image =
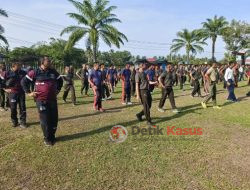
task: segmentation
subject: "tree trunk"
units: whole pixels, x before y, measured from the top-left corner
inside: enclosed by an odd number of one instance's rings
[[[212,39],[212,61],[215,61],[215,46],[216,38]]]
[[[97,61],[97,47],[95,43],[93,46],[93,62],[96,63]]]
[[[187,58],[186,62],[187,60],[187,64],[189,64],[190,58],[190,51],[188,50],[186,50]]]

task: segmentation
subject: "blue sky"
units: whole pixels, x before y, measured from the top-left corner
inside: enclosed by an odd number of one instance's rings
[[[215,15],[224,16],[229,20],[233,19],[242,20],[249,22],[250,18],[249,10],[250,4],[250,0],[188,0],[124,0],[111,0],[110,5],[115,5],[119,8],[115,12],[122,21],[122,23],[116,25],[120,30],[127,35],[130,41],[120,50],[129,50],[135,55],[144,55],[150,57],[156,55],[166,56],[169,52],[169,45],[160,45],[159,43],[170,43],[176,36],[176,32],[184,28],[193,29],[201,27],[201,22]],[[5,35],[10,38],[10,42],[11,48],[22,45],[29,46],[30,42],[47,41],[51,37],[59,37],[60,32],[64,26],[75,24],[73,20],[67,17],[66,13],[75,11],[73,6],[66,0],[0,0],[0,7],[11,12],[9,19],[0,18],[0,23],[5,27],[6,31]],[[223,57],[224,48],[224,44],[222,40],[218,39],[216,47],[216,57],[219,59]],[[205,52],[197,56],[199,57],[210,56],[211,48],[209,40]],[[15,14],[19,14],[33,18],[41,19],[51,23],[51,26],[46,23],[36,22],[36,20],[29,19]],[[99,50],[108,50],[109,48],[101,42]],[[156,44],[140,43],[135,41],[152,42],[158,42]],[[78,46],[85,48],[84,41],[81,41]],[[62,37],[67,40],[67,35]]]

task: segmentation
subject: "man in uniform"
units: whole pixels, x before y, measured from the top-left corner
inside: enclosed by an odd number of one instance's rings
[[[217,106],[216,99],[216,85],[218,77],[217,78],[218,74],[217,67],[217,63],[213,63],[211,67],[212,68],[209,68],[205,75],[206,79],[210,85],[209,95],[205,98],[203,102],[201,102],[201,104],[204,109],[207,108],[207,104],[210,99],[212,99],[213,103],[213,108],[216,109],[221,109],[221,107]]]
[[[76,105],[76,97],[75,93],[74,80],[73,81],[74,75],[74,70],[72,66],[66,67],[65,68],[65,74],[67,74],[63,76],[63,78],[65,82],[64,89],[63,100],[66,104],[66,101],[69,91],[71,92],[71,99],[74,106]]]
[[[152,64],[147,71],[147,77],[149,81],[153,82],[157,81],[154,79],[156,78],[155,75],[155,66],[156,65]],[[151,93],[153,92],[155,85],[149,85],[149,89]]]
[[[227,85],[228,93],[229,94],[227,100],[227,101],[236,102],[237,102],[237,99],[234,92],[235,84],[235,80],[234,73],[233,69],[235,65],[235,62],[231,61],[229,64],[229,66],[226,70],[224,77]]]
[[[152,98],[151,94],[149,90],[149,84],[157,84],[157,82],[151,82],[147,80],[147,77],[145,72],[146,68],[146,64],[145,63],[141,63],[140,66],[139,71],[136,75],[136,86],[137,100],[139,100],[140,99],[143,106],[143,110],[137,114],[136,115],[137,119],[140,121],[142,121],[142,116],[145,115],[147,122],[148,126],[152,126],[151,116],[150,115],[150,111],[152,103]]]
[[[130,82],[131,80],[131,95],[134,96],[135,96],[136,90],[136,84],[135,80],[136,70],[134,65],[133,64],[131,71],[131,77]]]
[[[185,82],[185,67],[183,65],[179,65],[179,68],[177,69],[177,73],[180,86],[181,87],[179,88],[183,90],[183,86]]]
[[[101,69],[102,79],[102,100],[109,100],[113,97],[110,96],[110,92],[107,83],[108,85],[107,77],[107,73],[105,69],[105,65],[103,64],[101,64],[101,68],[100,71]]]
[[[172,66],[173,65],[169,64],[167,66],[166,72],[165,70],[160,76],[159,79],[159,83],[162,88],[162,95],[161,99],[159,103],[158,110],[160,112],[165,112],[165,110],[163,108],[164,105],[167,97],[169,97],[170,102],[172,109],[172,110],[174,113],[178,113],[179,111],[176,107],[175,103],[174,94],[173,88],[172,88],[174,81],[172,70]]]
[[[201,96],[200,85],[199,79],[201,78],[201,73],[200,68],[196,65],[195,64],[194,69],[190,74],[190,76],[193,82],[192,82],[194,86],[193,90],[191,94],[191,97],[195,97],[193,96],[197,93],[199,97]]]
[[[35,70],[30,71],[22,81],[22,86],[24,90],[30,97],[34,97],[35,99],[40,118],[40,121],[43,132],[44,138],[44,142],[46,146],[53,146],[56,141],[55,134],[57,129],[58,121],[58,110],[57,97],[63,85],[63,80],[57,71],[53,69],[49,57],[46,56],[41,59],[41,64],[39,68]],[[33,92],[30,91],[30,86],[33,81],[35,84],[35,91]]]
[[[82,65],[82,69],[78,70],[76,73],[76,74],[79,78],[81,81],[82,85],[81,90],[81,94],[83,94],[83,90],[85,89],[85,95],[88,96],[89,83],[88,80],[89,73],[88,69],[88,65],[84,64]]]
[[[114,92],[115,81],[117,80],[117,73],[113,65],[111,65],[110,68],[107,73],[107,78],[109,82],[110,88],[111,93],[115,93]]]
[[[128,104],[126,105],[132,105],[131,98],[131,86],[130,81],[131,75],[130,64],[126,64],[125,70],[124,68],[121,73],[122,87],[122,104],[124,105]]]
[[[7,103],[4,89],[5,87],[5,81],[4,77],[6,72],[6,67],[4,63],[1,63],[0,66],[0,111],[6,111],[6,107],[7,105],[5,104],[5,100],[6,102]]]
[[[8,98],[10,106],[11,112],[11,120],[14,128],[20,126],[21,128],[25,128],[27,127],[26,122],[26,109],[25,94],[22,88],[21,84],[21,80],[25,77],[26,73],[25,71],[21,70],[21,66],[20,62],[13,62],[12,65],[11,70],[7,71],[3,77],[4,80],[6,81],[5,86],[5,90],[8,94]],[[20,124],[19,124],[17,116],[17,105],[19,105]]]
[[[92,71],[89,76],[89,82],[93,90],[94,96],[94,102],[93,106],[94,110],[102,112],[106,111],[102,108],[102,73],[99,69],[99,64],[95,63]]]

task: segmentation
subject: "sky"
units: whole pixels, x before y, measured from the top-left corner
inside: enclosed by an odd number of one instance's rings
[[[229,21],[233,19],[239,20],[250,21],[250,13],[249,15],[250,0],[177,0],[110,0],[110,5],[117,6],[115,13],[122,22],[116,25],[120,31],[124,33],[130,41],[124,45],[120,50],[128,50],[134,55],[138,55],[150,57],[157,56],[167,56],[170,52],[170,45],[173,39],[176,38],[176,33],[185,28],[191,30],[200,28],[202,23],[208,18],[212,18],[214,15],[223,16]],[[60,38],[60,32],[65,26],[78,24],[66,15],[66,13],[77,11],[68,0],[0,0],[0,8],[9,12],[9,18],[0,17],[0,24],[4,26],[5,30],[5,35],[9,41],[10,47],[12,48],[20,46],[29,46],[39,41],[49,41],[50,37],[68,39],[68,34]],[[216,58],[219,59],[223,58],[225,50],[225,45],[222,39],[218,38],[216,45]],[[208,46],[204,47],[205,51],[196,57],[211,57],[211,45],[210,40],[207,40]],[[110,48],[101,42],[99,49],[102,51],[108,51]],[[77,47],[85,48],[84,39],[78,43]],[[111,48],[117,50],[114,46]],[[184,54],[184,50],[180,52]]]

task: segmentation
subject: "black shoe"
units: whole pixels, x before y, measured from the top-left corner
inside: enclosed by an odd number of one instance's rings
[[[12,127],[18,127],[19,125],[18,121],[12,121]]]
[[[136,114],[136,116],[138,120],[138,121],[142,121],[142,116],[138,114]]]
[[[56,141],[55,137],[53,140],[51,140],[52,145],[55,145]]]
[[[19,124],[17,123],[12,123],[12,127],[14,127],[15,128],[19,126]]]
[[[45,146],[53,146],[54,145],[51,141],[45,140],[44,141]]]

